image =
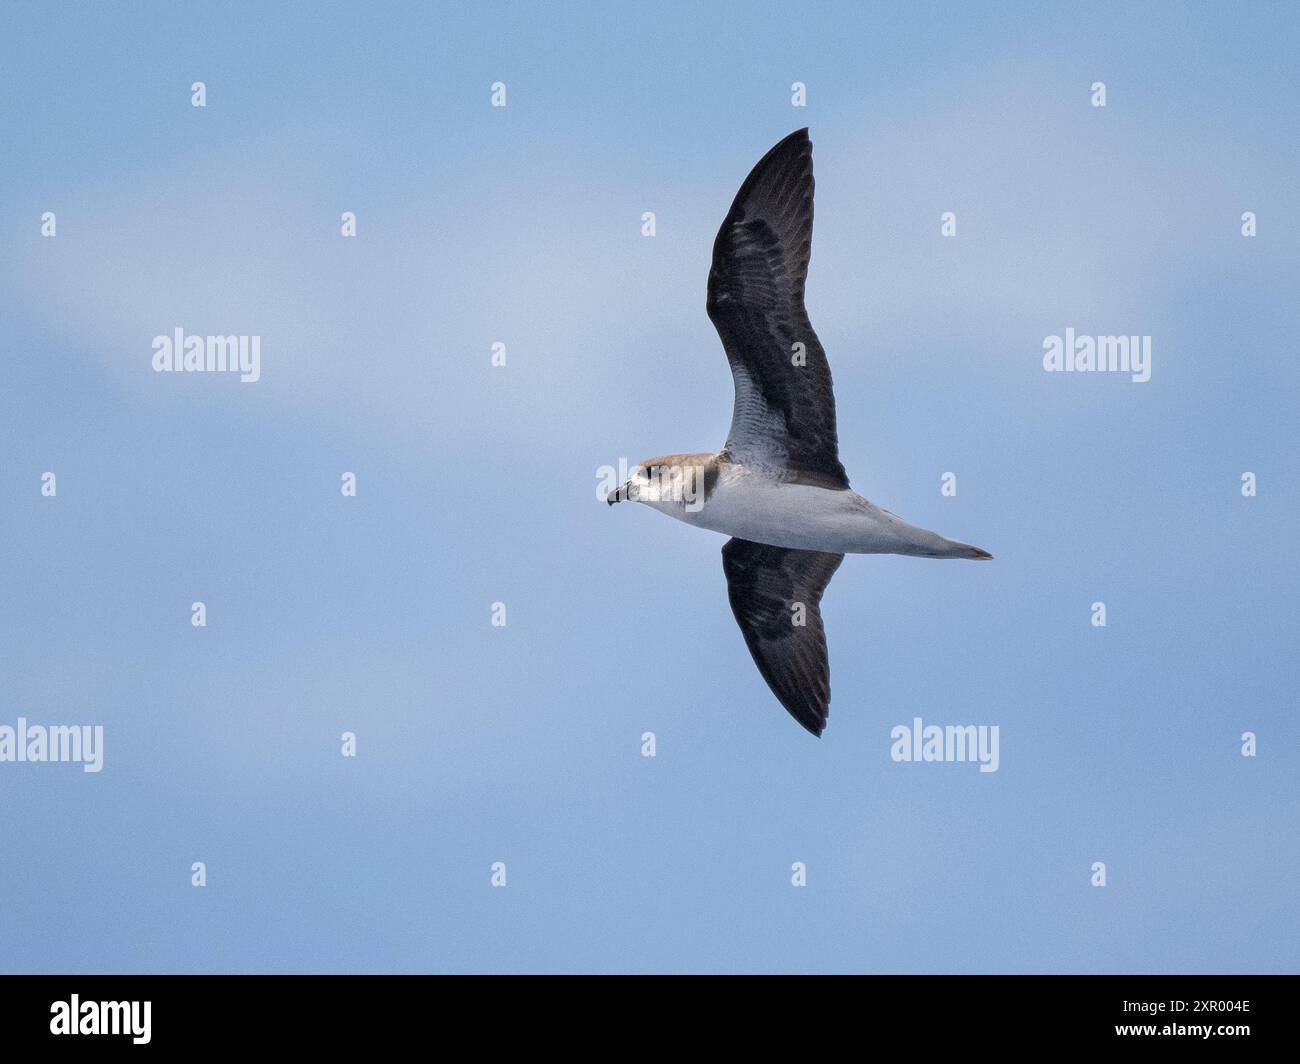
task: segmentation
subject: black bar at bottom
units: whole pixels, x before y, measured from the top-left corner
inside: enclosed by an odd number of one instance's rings
[[[707,1045],[812,1038],[851,1029],[860,1046],[883,1046],[897,1039],[917,1048],[1033,1047],[1042,1049],[1131,1045],[1136,1049],[1183,1052],[1199,1045],[1234,1052],[1295,1047],[1297,976],[803,976],[689,977],[484,976],[336,976],[0,975],[0,1028],[5,1048],[120,1047],[134,1052],[319,1046],[332,1052],[402,1047],[418,1040],[450,1048],[449,1039],[469,1037],[487,1053],[515,1038],[535,1049],[687,1047],[697,1050]]]

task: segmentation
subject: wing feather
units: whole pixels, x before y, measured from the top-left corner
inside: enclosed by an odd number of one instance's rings
[[[844,557],[840,554],[781,548],[733,538],[722,548],[723,564],[732,610],[750,652],[764,680],[790,714],[807,730],[819,736],[826,725],[830,698],[828,654],[820,608],[822,594]],[[797,624],[795,604],[803,604],[802,625]]]
[[[770,470],[790,479],[845,490],[849,481],[839,460],[833,386],[828,361],[805,311],[804,292],[811,249],[814,187],[811,143],[805,128],[787,136],[762,158],[742,185],[716,237],[708,284],[707,311],[720,336],[732,371],[735,390],[732,425],[724,449],[734,462]]]

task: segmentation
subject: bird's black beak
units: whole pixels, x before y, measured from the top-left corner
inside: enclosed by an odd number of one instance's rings
[[[619,502],[630,500],[630,487],[631,481],[626,481],[607,495],[607,504],[611,506]]]

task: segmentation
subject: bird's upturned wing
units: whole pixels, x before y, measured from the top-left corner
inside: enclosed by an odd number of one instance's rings
[[[733,374],[735,400],[726,451],[734,461],[771,470],[790,479],[845,490],[849,483],[839,459],[832,380],[827,360],[805,310],[804,291],[811,246],[814,189],[811,143],[805,128],[787,136],[765,155],[744,181],[716,237],[708,283],[707,310],[721,338]]]
[[[780,548],[733,537],[721,550],[731,607],[752,657],[765,681],[789,713],[808,731],[820,736],[826,724],[830,697],[828,656],[820,608],[821,595],[843,559],[842,554]]]

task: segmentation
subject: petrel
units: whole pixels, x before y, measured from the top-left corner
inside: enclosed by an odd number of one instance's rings
[[[782,139],[755,166],[742,185],[716,236],[707,288],[706,310],[720,337],[732,372],[735,396],[730,430],[721,452],[669,454],[640,462],[629,479],[607,495],[609,505],[626,500],[643,503],[685,523],[729,535],[721,553],[731,608],[754,662],[773,693],[799,724],[818,737],[826,726],[830,697],[827,647],[820,611],[821,596],[846,553],[908,555],[933,558],[991,559],[989,552],[908,523],[853,491],[839,459],[832,379],[826,356],[805,311],[804,290],[810,257],[814,188],[811,141],[805,128]]]

